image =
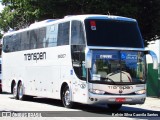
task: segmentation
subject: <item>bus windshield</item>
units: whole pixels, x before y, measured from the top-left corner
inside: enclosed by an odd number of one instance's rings
[[[139,30],[137,22],[126,21],[114,20],[109,20],[105,19],[101,20],[97,19],[87,19],[85,20],[86,34],[87,42],[88,46],[95,46],[120,47],[125,47],[140,48],[144,48],[143,41],[142,43],[142,38]]]
[[[145,69],[146,71],[145,64],[145,56],[143,52],[132,51],[128,51],[110,50],[92,50],[92,57],[93,55],[92,63],[92,67],[90,70],[90,77],[91,75],[90,81],[92,82],[96,82],[100,83],[101,82],[111,84],[144,84],[145,82]]]

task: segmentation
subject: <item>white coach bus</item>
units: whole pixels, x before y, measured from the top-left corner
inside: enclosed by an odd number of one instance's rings
[[[47,20],[33,24],[28,28],[5,34],[3,38],[2,65],[2,72],[3,76],[2,83],[3,91],[14,93],[13,94],[16,99],[24,100],[28,96],[38,96],[62,100],[64,106],[69,108],[72,107],[75,102],[86,104],[106,104],[113,109],[119,109],[124,104],[142,104],[145,102],[146,94],[146,54],[150,54],[152,56],[154,64],[154,69],[157,69],[157,56],[151,51],[144,50],[144,45],[138,25],[135,19],[117,16],[95,15],[79,15],[75,16],[70,16],[57,20]]]

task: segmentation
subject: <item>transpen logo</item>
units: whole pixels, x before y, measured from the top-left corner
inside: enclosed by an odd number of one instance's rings
[[[37,63],[38,60],[42,60],[46,59],[46,52],[37,52],[35,53],[30,53],[24,54],[24,60],[28,61],[35,60]]]

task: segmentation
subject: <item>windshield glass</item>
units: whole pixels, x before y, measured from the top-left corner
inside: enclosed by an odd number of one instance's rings
[[[92,77],[89,79],[93,82],[103,82],[111,84],[117,84],[132,83],[130,84],[137,83],[145,83],[145,57],[143,53],[144,52],[127,51],[109,50],[92,50],[92,58],[93,56],[92,63],[92,67],[90,70],[90,76]]]
[[[100,46],[117,47],[125,47],[140,48],[144,48],[143,41],[142,43],[142,38],[138,27],[137,22],[124,21],[116,20],[108,20],[90,19],[86,19],[85,22],[86,32],[87,42],[88,46]]]

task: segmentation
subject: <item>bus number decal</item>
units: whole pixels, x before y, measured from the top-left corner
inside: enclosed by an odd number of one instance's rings
[[[62,54],[58,55],[58,58],[65,58],[66,56],[66,54]]]

